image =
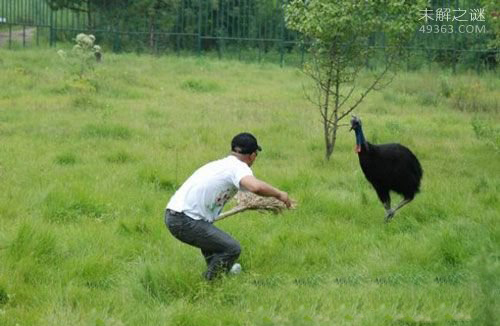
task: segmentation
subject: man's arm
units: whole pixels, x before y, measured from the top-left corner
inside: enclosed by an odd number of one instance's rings
[[[261,196],[268,197],[274,197],[279,200],[283,202],[288,209],[291,205],[291,201],[287,193],[276,188],[272,186],[265,182],[258,179],[253,176],[244,176],[240,181],[240,186],[251,192]]]

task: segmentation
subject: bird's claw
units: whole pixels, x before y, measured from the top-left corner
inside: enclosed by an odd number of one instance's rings
[[[386,211],[385,222],[387,223],[393,218],[395,213],[393,209],[390,209]]]

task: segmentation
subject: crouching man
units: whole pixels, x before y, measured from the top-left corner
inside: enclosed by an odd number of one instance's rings
[[[238,190],[246,190],[265,197],[274,197],[283,202],[288,208],[292,205],[288,194],[254,177],[251,168],[262,148],[258,144],[256,139],[251,133],[240,133],[231,140],[231,153],[227,157],[208,163],[197,170],[188,178],[170,199],[167,205],[165,215],[165,223],[171,234],[179,240],[190,245],[200,248],[207,265],[207,269],[203,276],[208,280],[212,280],[221,274],[241,267],[235,263],[241,252],[240,244],[228,234],[213,225],[215,218],[221,213],[226,202],[234,196]]]

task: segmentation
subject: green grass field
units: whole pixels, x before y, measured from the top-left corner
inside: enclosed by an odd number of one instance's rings
[[[492,74],[454,76],[438,69],[401,73],[390,86],[367,97],[357,113],[362,118],[367,139],[373,143],[400,142],[415,151],[425,169],[422,190],[413,203],[402,209],[391,223],[384,225],[384,209],[363,175],[354,152],[354,135],[343,128],[331,161],[325,162],[320,116],[304,98],[303,87],[309,82],[297,69],[208,59],[105,54],[104,61],[86,79],[76,80],[53,50],[0,51],[0,325],[463,325],[495,325],[500,319],[500,234],[499,230],[500,150],[500,78]],[[162,211],[176,187],[198,166],[228,154],[230,138],[240,131],[254,132],[264,149],[253,168],[256,176],[288,191],[298,202],[298,209],[277,216],[246,212],[217,223],[241,242],[243,274],[208,284],[201,277],[205,264],[198,250],[176,241],[164,227]]]

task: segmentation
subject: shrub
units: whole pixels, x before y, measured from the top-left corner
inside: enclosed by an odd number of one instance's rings
[[[74,153],[64,153],[59,155],[55,158],[55,162],[60,165],[72,165],[76,163],[77,159]]]
[[[131,157],[131,155],[124,151],[120,151],[116,152],[107,156],[106,159],[109,163],[112,163],[121,164],[133,161],[133,157]]]
[[[471,124],[475,134],[478,139],[484,141],[489,144],[493,146],[493,147],[497,152],[500,151],[500,129],[493,126],[489,124],[484,120],[477,117],[475,117],[471,120]]]
[[[196,92],[209,92],[216,91],[220,89],[220,87],[217,83],[209,81],[197,80],[190,79],[185,81],[181,84],[182,88],[189,91]]]
[[[0,286],[0,306],[4,305],[9,302],[9,297],[6,291],[3,286]]]
[[[132,131],[128,128],[124,126],[116,125],[97,125],[91,124],[84,127],[82,131],[82,135],[86,138],[106,138],[124,140],[129,140],[132,136]]]
[[[467,84],[461,83],[455,86],[455,88],[450,97],[453,107],[462,111],[473,112],[498,112],[498,103],[496,98],[487,92],[485,88],[478,82],[475,82],[471,84]]]
[[[70,53],[66,53],[63,49],[58,51],[58,55],[67,63],[71,70],[75,72],[80,79],[84,78],[86,74],[94,69],[94,64],[101,61],[102,55],[102,50],[100,46],[94,44],[95,40],[94,35],[81,33],[76,36],[75,41],[76,43]]]

